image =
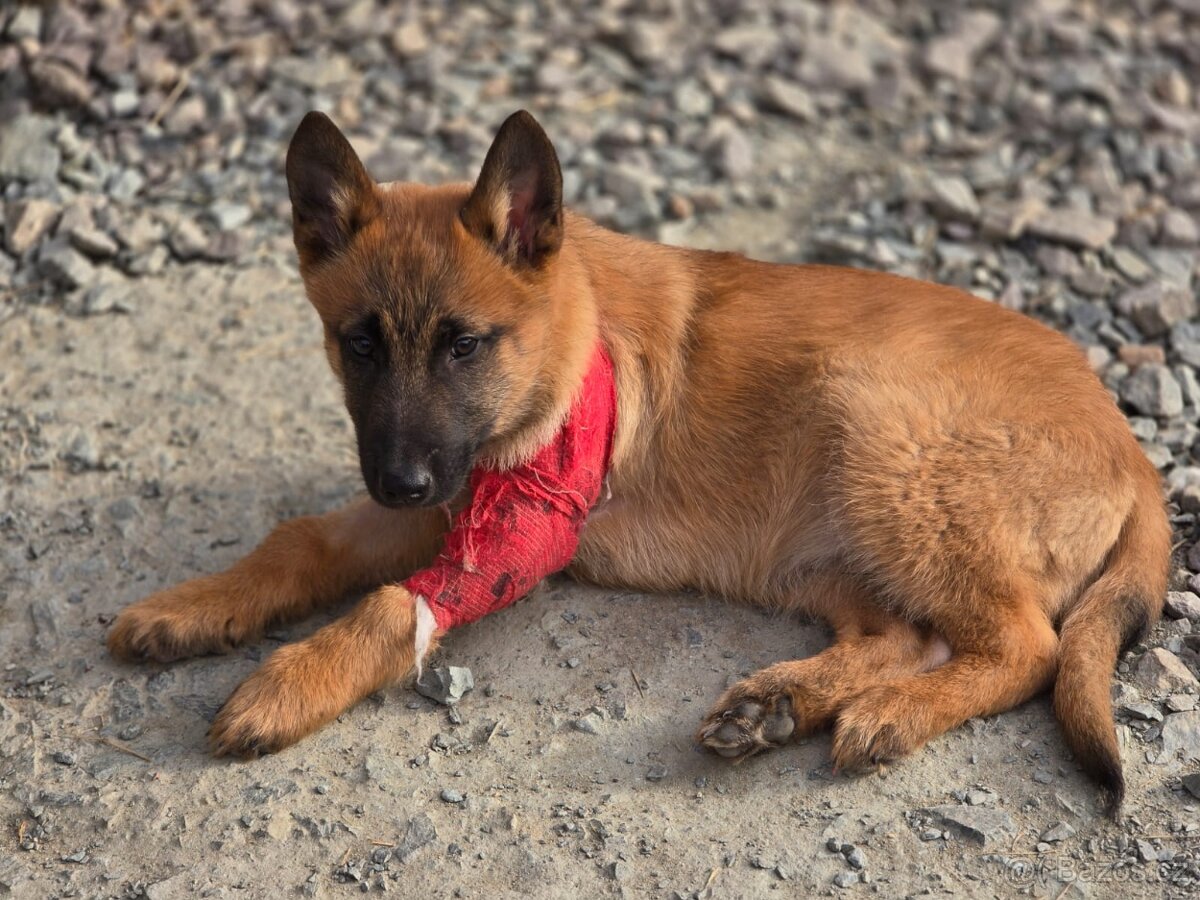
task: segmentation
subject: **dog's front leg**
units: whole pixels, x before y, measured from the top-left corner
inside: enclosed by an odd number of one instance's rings
[[[107,636],[110,653],[116,658],[167,661],[205,653],[222,652],[257,637],[273,623],[299,619],[324,604],[335,602],[350,592],[397,580],[432,560],[448,519],[441,509],[390,510],[364,498],[329,514],[299,518],[279,525],[254,551],[226,571],[193,579],[158,592],[122,610]]]
[[[281,750],[312,732],[376,690],[405,676],[415,666],[415,644],[418,616],[413,595],[404,587],[393,585],[380,588],[364,598],[352,612],[302,641],[281,648],[235,690],[217,715],[208,735],[215,755],[252,756]]]

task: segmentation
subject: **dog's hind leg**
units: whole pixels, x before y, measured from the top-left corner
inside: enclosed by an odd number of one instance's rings
[[[220,652],[257,637],[272,623],[298,619],[350,592],[402,578],[434,557],[438,539],[447,526],[447,517],[441,509],[389,510],[365,498],[329,514],[299,518],[280,525],[252,552],[225,572],[196,578],[153,594],[121,611],[108,635],[109,652],[117,658],[167,661],[205,653]]]
[[[849,771],[862,770],[907,755],[932,738],[976,716],[985,716],[1007,710],[1051,686],[1057,667],[1058,639],[1050,621],[1035,602],[996,603],[986,620],[977,618],[947,633],[954,656],[936,670],[884,682],[860,694],[837,715],[832,752],[835,766]]]
[[[871,600],[866,589],[848,576],[833,573],[820,576],[806,585],[806,609],[830,622],[835,632],[835,644],[811,658],[770,665],[728,689],[707,715],[696,737],[702,745],[727,758],[739,759],[829,726],[843,708],[861,694],[883,681],[907,676],[933,668],[945,660],[949,652],[941,639],[890,613]]]

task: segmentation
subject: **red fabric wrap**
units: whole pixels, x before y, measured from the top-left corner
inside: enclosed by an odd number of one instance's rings
[[[530,461],[505,471],[479,466],[471,474],[472,500],[456,517],[442,552],[431,566],[416,573],[403,584],[411,593],[425,597],[440,630],[472,622],[521,598],[543,578],[565,567],[573,557],[589,510],[598,501],[609,463],[616,418],[615,384],[611,360],[602,344],[596,351],[563,427]]]

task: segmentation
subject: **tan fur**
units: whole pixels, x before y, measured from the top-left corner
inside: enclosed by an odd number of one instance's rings
[[[1054,684],[1060,658],[1074,661],[1055,702],[1080,759],[1119,796],[1119,765],[1104,686],[1123,637],[1154,620],[1165,588],[1169,535],[1157,478],[1110,397],[1070,341],[1023,316],[949,288],[877,273],[828,267],[771,265],[728,254],[683,250],[624,237],[568,213],[561,250],[540,267],[519,271],[465,229],[459,216],[470,187],[393,185],[374,189],[371,217],[348,250],[326,266],[301,265],[309,295],[331,336],[382,270],[413,292],[435,277],[453,279],[452,301],[469,321],[502,323],[512,329],[503,417],[483,455],[506,466],[526,457],[558,428],[597,338],[608,346],[617,371],[618,423],[608,497],[591,513],[571,572],[587,582],[642,591],[696,588],[739,601],[824,617],[835,626],[836,644],[813,659],[775,665],[727,691],[703,723],[698,738],[725,756],[739,756],[779,743],[774,738],[833,725],[835,764],[855,770],[901,756],[970,717],[1001,712]],[[123,612],[109,639],[114,653],[164,658],[217,649],[258,635],[269,621],[300,616],[357,584],[394,581],[431,556],[443,521],[422,512],[385,514],[365,505],[284,526],[236,569],[158,594]],[[351,616],[280,652],[230,700],[213,729],[218,753],[284,747],[411,665],[411,598],[385,586]],[[328,653],[356,655],[353,671],[342,672]]]

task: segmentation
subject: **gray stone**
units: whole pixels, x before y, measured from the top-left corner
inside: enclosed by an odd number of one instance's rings
[[[1190,290],[1177,286],[1165,285],[1161,282],[1155,281],[1125,292],[1118,297],[1116,305],[1119,311],[1130,318],[1146,337],[1154,338],[1165,334],[1177,324],[1191,319],[1197,315],[1197,301]]]
[[[1162,729],[1162,735],[1164,754],[1168,760],[1174,759],[1181,751],[1185,761],[1200,762],[1200,711],[1174,713],[1166,717]]]
[[[451,705],[460,701],[463,696],[474,688],[473,674],[469,668],[449,666],[429,669],[425,669],[415,684],[416,691],[422,695],[443,705]]]
[[[83,225],[74,227],[68,231],[68,236],[70,241],[78,250],[95,259],[106,259],[115,256],[120,249],[118,244],[114,238],[106,232],[98,228]]]
[[[657,217],[662,209],[657,193],[663,185],[662,179],[655,173],[645,169],[626,164],[616,164],[605,168],[601,177],[601,183],[604,190],[616,198],[632,220],[638,222],[647,220]]]
[[[1192,215],[1181,209],[1171,208],[1165,212],[1162,219],[1161,236],[1164,243],[1180,246],[1192,247],[1200,242],[1200,229]]]
[[[1066,840],[1075,835],[1076,831],[1070,824],[1060,821],[1042,833],[1038,840],[1049,843],[1057,843]]]
[[[936,212],[945,217],[970,221],[977,219],[980,214],[980,205],[970,184],[966,179],[955,175],[933,176],[929,183],[931,204]]]
[[[441,790],[439,797],[443,802],[451,804],[457,804],[465,802],[465,796],[457,790],[447,788]]]
[[[754,170],[754,153],[752,144],[743,131],[731,122],[727,122],[716,130],[715,138],[709,148],[709,158],[718,173],[733,181],[740,181],[750,176]]]
[[[1184,619],[1200,623],[1200,596],[1190,591],[1182,591],[1178,592],[1169,592],[1166,597],[1165,610],[1168,615],[1176,619]]]
[[[961,80],[968,79],[973,69],[975,57],[999,34],[1001,21],[994,13],[980,10],[965,13],[961,16],[957,26],[951,33],[932,39],[927,43],[923,60],[926,69],[931,73]]]
[[[1171,348],[1181,361],[1195,368],[1200,368],[1200,322],[1183,321],[1175,325],[1170,331],[1170,342]]]
[[[864,49],[856,44],[850,44],[826,35],[814,35],[806,42],[801,61],[797,69],[797,77],[803,83],[819,89],[841,91],[854,91],[866,89],[874,79],[873,66]]]
[[[1139,367],[1135,372],[1124,379],[1120,386],[1120,398],[1142,415],[1165,417],[1177,416],[1183,412],[1183,401],[1181,388],[1166,365],[1148,364]]]
[[[1132,717],[1143,721],[1160,722],[1163,720],[1163,715],[1157,706],[1151,703],[1141,702],[1131,702],[1122,706],[1121,709]]]
[[[1078,209],[1062,207],[1042,210],[1029,223],[1026,230],[1032,235],[1071,246],[1092,249],[1099,249],[1109,243],[1116,233],[1117,225],[1113,219]]]
[[[1165,648],[1157,647],[1146,652],[1138,662],[1135,674],[1135,683],[1147,693],[1156,696],[1200,686],[1196,678],[1178,657]]]
[[[1200,773],[1192,773],[1182,777],[1182,785],[1185,790],[1195,798],[1200,799]]]
[[[207,212],[208,218],[218,230],[225,231],[239,228],[251,220],[253,213],[250,207],[243,204],[222,202],[211,205]]]
[[[934,818],[934,823],[964,839],[969,840],[986,848],[999,845],[1006,846],[1017,831],[1016,825],[1007,813],[993,808],[949,805],[929,808],[922,811]]]
[[[66,238],[57,238],[42,245],[38,258],[38,267],[40,272],[59,286],[70,289],[87,285],[95,278],[95,268],[89,260],[70,245]]]
[[[48,56],[43,56],[34,60],[27,69],[32,86],[42,104],[51,107],[84,107],[91,100],[93,93],[93,85],[65,62]]]
[[[175,226],[168,237],[168,243],[175,256],[182,261],[188,261],[196,259],[203,255],[209,243],[209,239],[202,228],[191,218],[182,218]]]
[[[51,182],[56,179],[61,162],[61,153],[53,139],[58,124],[51,118],[33,114],[23,114],[17,116],[0,128],[0,182],[15,180],[31,182]]]
[[[764,77],[761,88],[760,101],[764,108],[770,111],[781,113],[803,122],[813,121],[818,114],[815,103],[808,91],[802,86],[791,81],[774,75]]]
[[[841,871],[836,874],[833,879],[834,886],[841,888],[848,888],[858,883],[861,877],[859,873],[852,871]]]
[[[574,729],[580,732],[593,735],[599,734],[601,730],[603,722],[603,718],[599,713],[592,711],[580,717],[573,722]]]
[[[123,168],[113,173],[106,185],[106,190],[109,196],[115,200],[122,202],[130,202],[138,196],[145,185],[145,177],[135,168]]]
[[[24,200],[16,201],[8,205],[5,220],[5,244],[8,251],[17,257],[21,257],[38,242],[53,225],[61,212],[58,204],[40,198],[31,198]]]

